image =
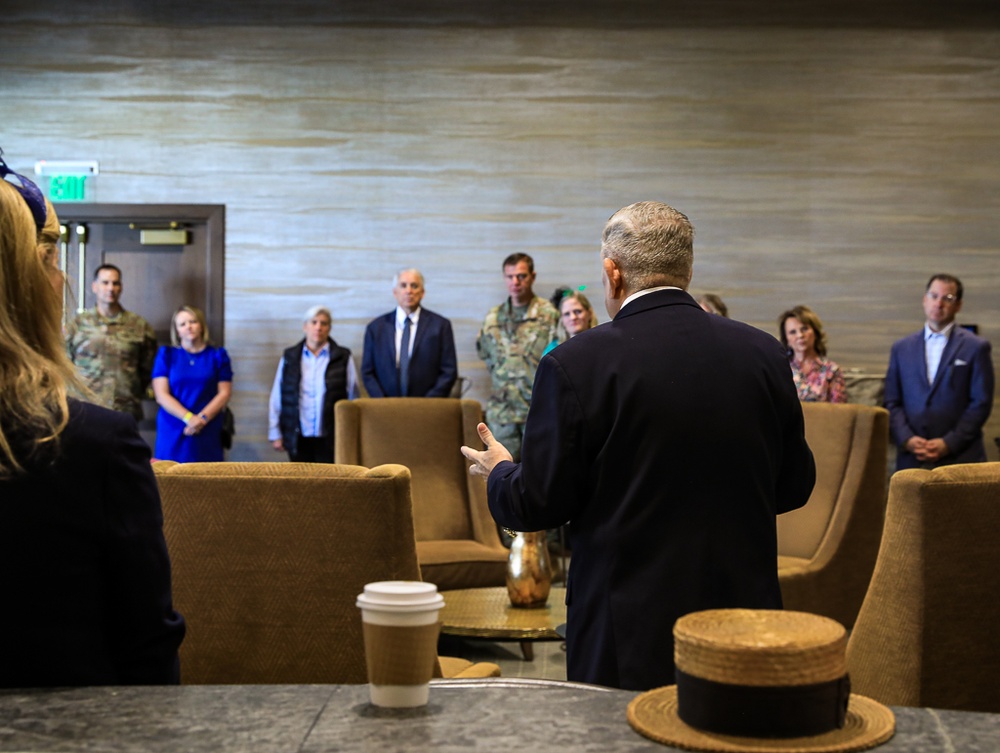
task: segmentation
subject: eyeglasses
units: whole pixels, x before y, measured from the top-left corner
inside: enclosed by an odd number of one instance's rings
[[[36,184],[22,175],[11,170],[0,155],[0,179],[7,179],[9,175],[14,177],[19,181],[19,185],[8,180],[7,182],[18,191],[29,207],[39,233],[44,228],[47,216],[47,208],[43,194]]]
[[[926,295],[928,299],[935,302],[940,300],[950,305],[954,305],[958,300],[957,296],[953,294],[947,294],[942,296],[933,292],[928,292]]]

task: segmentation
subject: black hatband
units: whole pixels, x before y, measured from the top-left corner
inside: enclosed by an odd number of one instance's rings
[[[738,685],[717,682],[689,675],[677,669],[678,717],[688,725],[707,732],[757,738],[785,738],[818,735],[844,726],[850,693],[850,681],[847,675],[829,682],[808,685],[767,687]]]

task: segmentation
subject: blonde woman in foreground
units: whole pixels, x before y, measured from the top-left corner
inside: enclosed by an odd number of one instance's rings
[[[160,501],[147,447],[140,438],[133,418],[67,396],[77,383],[61,337],[59,298],[37,246],[37,233],[46,221],[45,199],[34,184],[12,172],[0,158],[0,591],[4,596],[4,639],[0,645],[0,687],[33,687],[178,683],[177,650],[185,631],[184,621],[172,608],[169,561],[163,535]]]

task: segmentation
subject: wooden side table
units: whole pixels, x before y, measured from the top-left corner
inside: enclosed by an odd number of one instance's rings
[[[518,608],[511,606],[506,587],[493,587],[443,591],[445,605],[440,614],[442,633],[476,639],[519,642],[525,661],[533,661],[533,641],[559,641],[564,640],[555,629],[566,622],[565,588],[552,588],[547,605],[539,608]]]

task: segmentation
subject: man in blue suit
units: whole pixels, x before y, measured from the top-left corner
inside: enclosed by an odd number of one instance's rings
[[[399,271],[394,278],[393,293],[398,305],[395,310],[373,320],[366,328],[361,372],[364,386],[371,397],[448,397],[457,378],[457,361],[452,327],[449,320],[420,306],[425,291],[423,275],[416,268]]]
[[[928,468],[957,463],[982,462],[986,460],[982,429],[991,412],[993,402],[994,376],[990,345],[987,341],[956,325],[955,318],[962,306],[963,286],[957,277],[937,273],[928,282],[923,300],[926,322],[923,330],[897,341],[892,348],[885,389],[885,406],[889,410],[891,431],[898,448],[897,470],[920,467]]]
[[[601,254],[606,307],[613,321],[578,334],[541,358],[534,382],[519,465],[483,423],[478,427],[486,451],[463,447],[474,475],[486,476],[489,507],[499,525],[521,531],[540,531],[570,521],[574,547],[567,588],[567,679],[641,691],[675,682],[672,629],[679,616],[703,609],[731,607],[778,609],[782,605],[777,573],[776,514],[805,505],[815,483],[815,465],[805,438],[802,411],[782,347],[773,337],[753,327],[705,312],[686,291],[692,276],[694,228],[683,214],[659,202],[641,202],[618,211],[605,226]]]

